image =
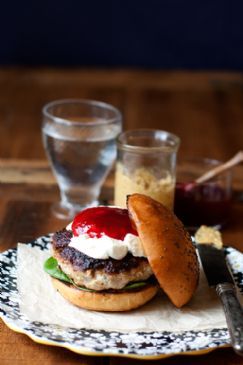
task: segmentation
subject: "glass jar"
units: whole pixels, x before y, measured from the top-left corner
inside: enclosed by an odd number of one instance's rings
[[[196,183],[195,180],[206,172],[223,163],[219,161],[207,158],[198,158],[196,159],[190,159],[182,161],[177,165],[177,178],[175,194],[175,213],[182,221],[186,225],[187,229],[193,232],[202,225],[212,226],[219,229],[227,222],[230,216],[231,210],[232,184],[232,174],[231,170],[228,170],[203,183]]]
[[[133,193],[139,193],[147,195],[163,204],[173,210],[175,185],[176,163],[177,151],[181,140],[175,135],[165,131],[160,130],[142,129],[138,130],[132,130],[121,133],[118,137],[118,157],[116,166],[115,181],[115,196],[114,201],[116,206],[126,207],[126,196]]]

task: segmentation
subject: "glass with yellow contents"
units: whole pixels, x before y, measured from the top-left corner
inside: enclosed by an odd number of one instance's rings
[[[149,129],[140,129],[138,130],[132,130],[121,133],[118,137],[118,154],[115,177],[115,194],[114,201],[116,206],[126,207],[126,196],[133,193],[139,193],[147,195],[160,202],[169,208],[173,210],[176,173],[176,163],[177,151],[181,140],[175,135],[166,131]]]

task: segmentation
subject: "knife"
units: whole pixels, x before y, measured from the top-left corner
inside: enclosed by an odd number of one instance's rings
[[[217,248],[210,244],[197,244],[197,247],[201,261],[208,283],[210,287],[215,287],[217,293],[223,305],[232,346],[239,355],[243,355],[243,310],[237,298],[234,282],[227,266],[223,250]]]

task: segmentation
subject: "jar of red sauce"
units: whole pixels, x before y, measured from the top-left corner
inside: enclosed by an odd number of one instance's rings
[[[204,225],[213,226],[220,229],[229,219],[231,208],[232,186],[232,175],[231,171],[227,171],[210,180],[207,182],[200,184],[195,183],[196,178],[200,176],[207,171],[222,163],[218,160],[206,159],[191,159],[179,163],[177,169],[177,179],[175,193],[175,205],[174,209],[175,213],[188,229],[192,231],[196,230],[199,226]]]

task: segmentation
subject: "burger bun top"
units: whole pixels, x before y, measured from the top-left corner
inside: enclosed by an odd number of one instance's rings
[[[175,306],[179,308],[186,304],[191,298],[197,287],[199,278],[199,265],[195,248],[192,243],[190,236],[179,219],[175,216],[173,212],[160,203],[147,196],[140,194],[133,194],[127,197],[127,205],[130,217],[137,230],[138,234],[151,267],[161,287]]]

